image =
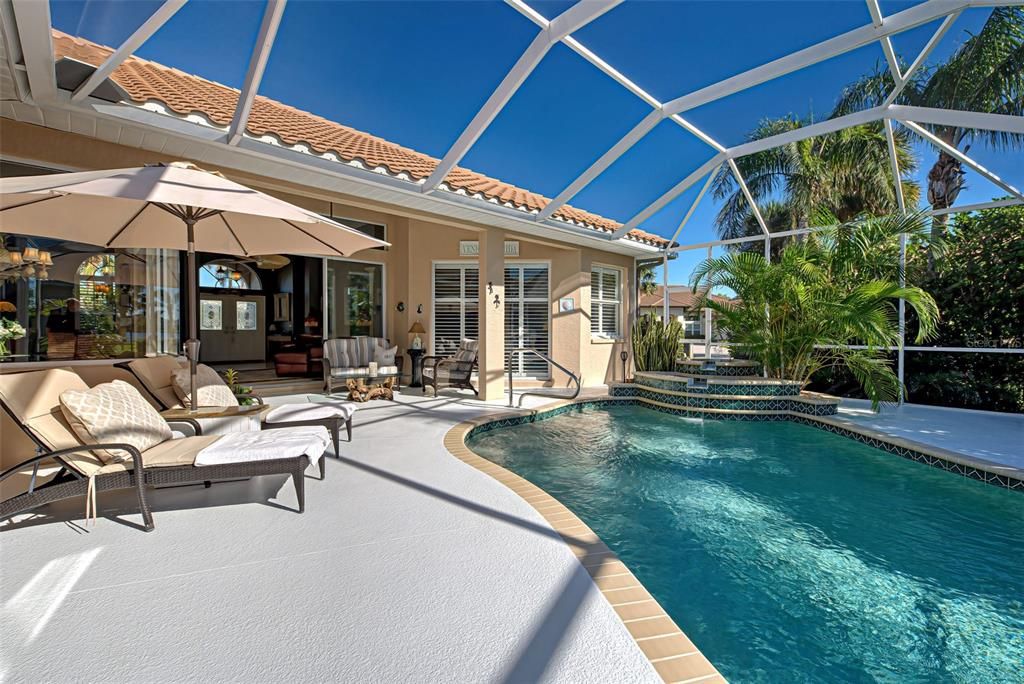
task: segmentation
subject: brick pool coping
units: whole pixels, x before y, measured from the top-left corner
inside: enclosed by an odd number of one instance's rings
[[[509,470],[477,455],[465,445],[465,441],[471,433],[482,426],[494,423],[502,424],[549,413],[564,407],[591,403],[595,400],[560,401],[538,410],[509,411],[470,419],[451,428],[444,437],[444,445],[451,454],[463,462],[498,481],[516,493],[546,520],[574,554],[663,681],[677,684],[722,683],[726,681],[612,550],[604,544],[595,532],[562,503],[539,487]],[[602,399],[597,401],[631,401],[627,399]]]

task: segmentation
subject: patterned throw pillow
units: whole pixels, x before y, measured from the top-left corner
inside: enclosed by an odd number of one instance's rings
[[[153,407],[145,400],[134,386],[121,380],[115,380],[109,383],[103,383],[86,390],[66,390],[59,395],[62,412],[75,433],[84,444],[121,443],[132,445],[143,452],[171,438],[172,434],[170,427]],[[105,463],[132,462],[128,451],[99,449],[93,453]]]
[[[396,358],[398,347],[394,346],[389,349],[379,346],[375,348],[373,360],[380,366],[394,366],[396,362]]]
[[[223,407],[238,406],[238,401],[231,390],[215,370],[204,364],[197,364],[197,384],[198,406]],[[186,367],[174,370],[171,375],[172,384],[175,392],[184,407],[191,408],[190,382],[190,369]]]

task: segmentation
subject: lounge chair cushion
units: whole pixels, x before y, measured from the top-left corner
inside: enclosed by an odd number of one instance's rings
[[[87,390],[88,386],[82,378],[68,368],[53,368],[42,370],[0,375],[0,398],[8,408],[17,422],[23,425],[48,449],[55,450],[79,446],[81,442],[71,428],[60,407],[60,394],[67,389]],[[89,475],[99,470],[105,464],[98,457],[86,450],[65,456],[63,460],[84,475]]]
[[[238,401],[231,390],[216,371],[204,364],[197,364],[197,381],[198,406],[212,406],[223,407],[238,406]],[[191,408],[190,379],[190,368],[176,368],[172,373],[172,383],[176,394],[181,403],[187,408]]]
[[[182,404],[173,386],[172,375],[176,370],[184,366],[178,357],[163,355],[131,360],[127,364],[132,373],[137,377],[144,387],[161,404],[163,409],[181,408]]]
[[[198,452],[220,439],[221,435],[204,435],[192,437],[184,437],[168,440],[142,453],[144,467],[177,467],[193,465]],[[132,469],[133,463],[129,462],[111,463],[104,466],[97,473],[104,474],[123,471]]]
[[[336,402],[298,403],[283,404],[275,407],[268,412],[264,419],[267,424],[274,424],[327,419],[337,417],[347,421],[352,418],[357,406],[351,402]]]
[[[119,379],[84,390],[68,389],[60,393],[60,408],[73,431],[84,444],[111,443],[124,443],[136,447],[141,453],[173,438],[168,424],[132,385]],[[124,450],[98,449],[93,452],[105,463],[117,463],[132,459],[130,453]]]

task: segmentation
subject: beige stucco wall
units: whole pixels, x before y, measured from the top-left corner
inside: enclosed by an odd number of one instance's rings
[[[355,259],[385,264],[385,332],[404,351],[410,340],[408,329],[417,318],[429,329],[424,341],[430,343],[432,264],[441,261],[468,261],[459,257],[459,240],[477,240],[480,231],[488,229],[485,225],[454,223],[446,218],[418,215],[358,198],[325,195],[322,191],[299,187],[287,181],[227,171],[230,177],[306,208],[337,217],[385,224],[390,250],[358,253]],[[622,270],[620,331],[626,333],[628,313],[633,305],[632,279],[633,257],[584,248],[567,242],[533,240],[518,234],[505,237],[520,241],[520,261],[550,263],[551,301],[551,348],[553,359],[581,375],[585,386],[599,385],[621,377],[620,342],[591,340],[589,315],[591,264],[601,264]],[[4,119],[0,133],[0,153],[6,158],[66,169],[118,168],[171,160],[150,152]],[[559,312],[559,299],[572,296],[575,308],[569,313]],[[552,383],[564,386],[566,377],[556,370]],[[403,313],[396,310],[400,301],[406,305]],[[489,314],[488,307],[482,307],[481,318]],[[422,314],[415,313],[422,304]]]

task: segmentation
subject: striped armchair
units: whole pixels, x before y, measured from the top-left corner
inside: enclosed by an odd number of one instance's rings
[[[369,363],[374,360],[375,352],[379,349],[388,349],[392,346],[386,338],[376,337],[355,337],[353,338],[337,338],[325,340],[323,347],[323,366],[324,388],[329,394],[333,392],[334,383],[340,381],[343,385],[346,379],[367,376]],[[378,366],[378,373],[399,373],[398,382],[399,386],[403,367],[404,357],[398,352],[393,366]]]
[[[478,395],[478,390],[472,385],[471,376],[478,360],[479,341],[466,338],[461,341],[457,351],[451,357],[429,356],[423,358],[423,369],[424,387],[432,387],[435,397],[440,383],[462,389],[469,389]]]

